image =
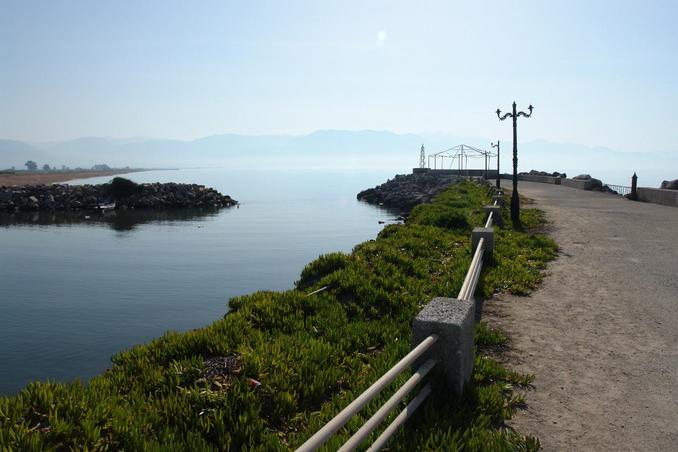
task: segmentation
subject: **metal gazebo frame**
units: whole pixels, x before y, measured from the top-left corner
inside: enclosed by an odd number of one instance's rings
[[[483,158],[485,166],[484,168],[486,177],[489,166],[489,159],[498,156],[495,153],[464,144],[461,144],[454,147],[432,154],[428,155],[428,167],[431,168],[431,158],[433,158],[433,169],[454,169],[455,162],[460,175],[465,171],[469,170],[468,165],[468,159]],[[449,168],[445,168],[445,159],[449,159]]]

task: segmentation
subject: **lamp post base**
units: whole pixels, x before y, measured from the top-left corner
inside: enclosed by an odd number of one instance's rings
[[[511,216],[512,222],[514,229],[521,230],[522,226],[520,219],[520,207],[519,196],[517,190],[513,190],[511,198]]]

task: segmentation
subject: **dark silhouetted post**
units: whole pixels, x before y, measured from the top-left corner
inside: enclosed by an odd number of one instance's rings
[[[528,118],[531,116],[533,109],[532,105],[528,106],[529,114],[524,112],[517,112],[515,102],[513,102],[512,109],[513,109],[512,113],[507,113],[502,116],[500,109],[495,110],[498,118],[502,121],[509,117],[513,118],[513,188],[511,200],[511,217],[514,228],[519,229],[521,228],[520,215],[520,209],[518,191],[518,185],[517,166],[518,162],[517,151],[517,117],[522,116]]]
[[[632,201],[637,199],[637,180],[638,178],[635,172],[634,173],[632,177],[631,196]]]
[[[496,184],[496,188],[500,188],[500,141],[498,140],[496,145],[493,143],[491,143],[491,147],[496,148],[497,150],[497,173]]]

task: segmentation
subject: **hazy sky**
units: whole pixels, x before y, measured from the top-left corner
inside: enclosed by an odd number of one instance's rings
[[[510,123],[499,123],[494,112],[498,106],[507,111],[514,98],[520,107],[535,106],[534,116],[519,127],[520,140],[542,139],[606,146],[623,150],[675,150],[678,132],[678,1],[515,1],[508,2],[450,1],[305,1],[237,2],[215,1],[0,1],[0,138],[40,141],[88,136],[144,136],[189,139],[226,132],[253,134],[300,134],[319,129],[373,129],[400,132],[440,132],[468,136],[510,139]]]

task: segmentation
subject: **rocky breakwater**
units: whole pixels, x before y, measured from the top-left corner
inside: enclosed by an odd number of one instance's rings
[[[373,204],[382,205],[391,208],[400,210],[404,212],[408,212],[418,204],[430,202],[436,195],[450,185],[459,181],[458,176],[439,174],[424,173],[420,174],[396,175],[394,179],[390,179],[385,183],[373,188],[362,191],[357,195],[357,199]]]
[[[66,211],[95,210],[106,204],[115,203],[115,209],[158,209],[208,207],[213,208],[234,206],[238,202],[227,195],[223,195],[214,189],[194,184],[160,183],[136,184],[123,178],[115,178],[111,183],[96,185],[82,185],[74,186],[58,184],[50,185],[33,185],[17,187],[0,187],[0,211]]]

